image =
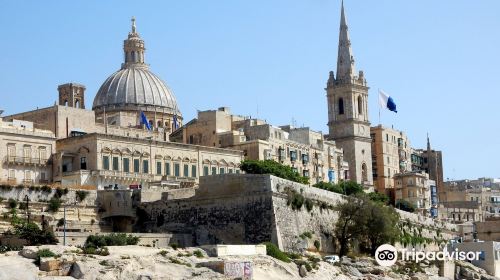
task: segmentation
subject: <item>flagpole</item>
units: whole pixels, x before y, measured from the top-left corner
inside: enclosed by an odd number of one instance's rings
[[[379,125],[381,125],[381,108],[380,103],[378,107],[379,113]],[[379,94],[380,96],[380,89],[378,89]]]

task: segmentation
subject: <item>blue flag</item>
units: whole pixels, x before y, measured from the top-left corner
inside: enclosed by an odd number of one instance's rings
[[[383,91],[381,90],[379,90],[379,103],[382,108],[385,108],[396,113],[397,113],[397,108],[395,103],[391,96],[390,96]]]
[[[176,114],[173,116],[174,130],[177,130],[179,125],[178,122],[177,116]]]
[[[140,123],[145,125],[148,130],[152,130],[151,126],[146,116],[142,110],[141,112],[141,116],[140,114],[141,121]]]

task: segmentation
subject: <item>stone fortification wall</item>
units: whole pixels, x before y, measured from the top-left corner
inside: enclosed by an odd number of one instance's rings
[[[147,232],[159,232],[192,233],[194,245],[219,244],[256,244],[266,241],[272,241],[285,251],[304,250],[315,251],[319,240],[319,250],[325,252],[334,252],[333,230],[337,215],[331,207],[344,200],[343,195],[289,181],[269,175],[237,174],[228,174],[201,178],[199,187],[192,198],[177,200],[163,200],[152,203],[141,204],[142,220],[139,224],[140,230]],[[414,225],[411,229],[422,227],[422,237],[434,238],[436,234],[435,229],[439,228],[443,238],[452,237],[444,231],[453,229],[453,225],[445,225],[445,230],[439,222],[406,212],[400,212],[402,219]],[[296,197],[305,202],[298,208],[292,202]]]

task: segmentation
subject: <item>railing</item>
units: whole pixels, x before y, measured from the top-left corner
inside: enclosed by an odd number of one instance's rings
[[[33,180],[31,179],[23,179],[22,183],[23,182],[25,184],[32,184],[33,182]]]
[[[10,156],[6,156],[4,162],[10,163],[21,164],[27,164],[42,165],[46,165],[49,163],[48,159],[43,159],[31,157],[24,157]]]

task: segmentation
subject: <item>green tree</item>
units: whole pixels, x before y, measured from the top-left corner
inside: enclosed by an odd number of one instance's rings
[[[389,197],[385,194],[377,192],[371,192],[373,193],[369,193],[368,196],[371,201],[378,202],[382,204],[388,204],[389,200]]]
[[[415,211],[415,207],[409,202],[405,200],[398,200],[395,205],[395,208],[408,212],[413,213]]]
[[[339,243],[340,247],[339,254],[341,257],[346,255],[349,250],[349,246],[352,240],[359,238],[363,235],[367,217],[366,212],[368,201],[365,196],[356,197],[352,196],[347,198],[345,201],[338,204],[334,207],[338,214],[338,218],[334,230],[334,234]]]
[[[304,184],[309,184],[309,178],[302,176],[297,172],[289,166],[283,165],[275,161],[271,160],[244,160],[241,164],[240,169],[250,174],[269,174],[285,179]]]
[[[364,238],[369,247],[371,255],[374,255],[377,247],[383,244],[395,242],[399,235],[399,230],[398,225],[399,219],[399,215],[392,206],[387,206],[380,203],[380,201],[371,201],[366,204],[367,208],[365,212],[367,215],[366,223],[363,227],[364,231]]]

